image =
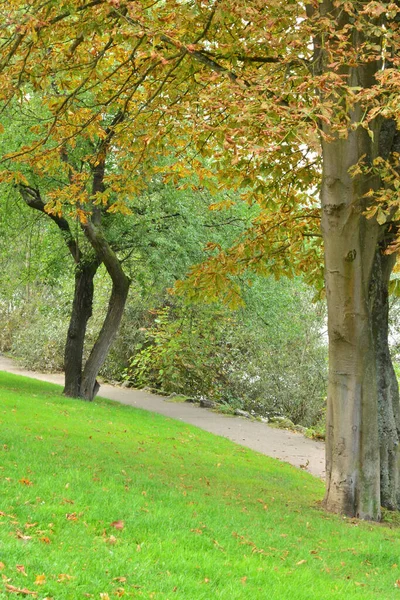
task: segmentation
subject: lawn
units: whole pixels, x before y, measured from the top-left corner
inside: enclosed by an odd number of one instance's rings
[[[364,523],[326,514],[320,507],[324,484],[308,474],[190,426],[150,413],[100,399],[92,403],[63,398],[60,387],[0,372],[0,586],[0,599],[21,597],[58,600],[92,598],[106,600],[120,597],[162,600],[267,600],[400,599],[400,530],[393,525]]]

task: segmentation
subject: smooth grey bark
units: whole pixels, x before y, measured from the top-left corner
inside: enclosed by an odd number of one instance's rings
[[[346,139],[339,139],[329,125],[323,124],[322,146],[323,170],[321,193],[322,220],[321,224],[325,250],[325,275],[328,311],[329,353],[329,374],[327,412],[326,455],[326,491],[324,503],[327,510],[367,519],[379,520],[381,513],[381,502],[392,509],[398,507],[398,461],[396,448],[398,432],[398,394],[388,348],[387,313],[387,288],[394,259],[385,254],[385,237],[388,228],[386,224],[380,225],[375,218],[366,219],[367,193],[381,188],[383,184],[379,177],[365,172],[352,177],[348,171],[362,160],[368,168],[377,156],[388,156],[392,151],[389,131],[380,119],[370,123],[371,135],[357,123],[361,122],[364,108],[356,105],[347,109],[348,126]],[[379,58],[375,61],[361,63],[353,67],[342,66],[341,74],[347,76],[347,84],[356,89],[366,89],[376,84],[375,74],[382,68]],[[308,5],[308,17],[328,17],[337,30],[351,24],[347,13],[330,0],[322,0],[319,5]],[[324,47],[327,40],[316,34],[314,41],[314,68],[317,75],[328,70]],[[355,51],[364,43],[364,32],[357,30],[352,33],[351,43]],[[335,102],[342,107],[346,106],[336,97]],[[382,144],[387,147],[383,153]]]
[[[328,313],[329,353],[329,370],[326,445],[326,468],[327,472],[325,505],[328,510],[362,518],[380,519],[380,481],[376,366],[369,300],[370,284],[380,228],[375,220],[368,221],[362,214],[365,208],[363,197],[372,182],[349,176],[349,168],[357,162],[361,154],[369,145],[369,139],[365,131],[358,130],[349,134],[349,138],[323,144],[324,158],[324,168],[321,197],[322,203],[322,229],[325,247],[325,273]]]

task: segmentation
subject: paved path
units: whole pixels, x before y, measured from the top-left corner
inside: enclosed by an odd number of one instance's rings
[[[247,447],[271,457],[279,459],[298,467],[307,465],[306,470],[317,477],[324,478],[325,474],[325,452],[324,443],[308,439],[301,434],[273,428],[263,423],[240,417],[233,417],[220,414],[197,406],[190,403],[176,403],[167,401],[162,397],[140,390],[129,389],[103,384],[100,390],[100,396],[125,404],[158,413],[191,424],[214,434],[227,438],[236,443]],[[0,371],[5,371],[63,385],[63,374],[43,374],[21,368],[14,360],[0,355]]]

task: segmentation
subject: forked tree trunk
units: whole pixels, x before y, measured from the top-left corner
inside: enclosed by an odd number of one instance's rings
[[[96,378],[99,371],[104,362],[110,348],[116,336],[123,313],[129,289],[129,285],[128,280],[120,285],[115,285],[114,283],[109,303],[108,311],[102,328],[89,356],[84,368],[80,390],[80,396],[87,400],[92,400],[96,394],[98,389]]]
[[[74,296],[64,354],[65,385],[63,393],[67,396],[72,397],[79,397],[81,394],[82,372],[84,343],[88,321],[92,315],[94,287],[93,280],[100,263],[95,256],[91,259],[82,259],[76,267],[75,278]]]
[[[83,370],[80,392],[80,397],[90,401],[95,397],[99,387],[96,378],[101,367],[116,336],[121,321],[129,290],[130,284],[129,278],[125,275],[120,262],[103,235],[100,223],[96,225],[89,221],[82,225],[84,232],[100,261],[104,263],[113,283],[112,291],[109,302],[108,311],[101,330]]]

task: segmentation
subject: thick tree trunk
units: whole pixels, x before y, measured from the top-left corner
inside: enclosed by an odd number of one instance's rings
[[[373,332],[375,345],[378,401],[378,423],[380,467],[380,487],[381,505],[391,510],[400,510],[400,480],[399,476],[400,458],[400,420],[399,389],[390,354],[388,342],[388,318],[389,314],[388,287],[391,272],[396,260],[396,255],[385,255],[382,248],[376,252],[370,290]]]
[[[81,394],[81,387],[84,343],[88,321],[92,314],[92,310],[94,289],[93,280],[100,263],[95,257],[89,260],[82,259],[76,268],[75,277],[75,281],[74,296],[64,354],[65,385],[64,390],[64,395],[72,397],[79,397]]]
[[[324,145],[324,169],[322,191],[322,226],[325,248],[325,271],[328,311],[329,351],[329,370],[326,453],[327,475],[325,505],[328,510],[362,518],[380,519],[380,496],[378,424],[376,366],[369,300],[370,281],[379,232],[379,225],[374,221],[367,221],[362,215],[366,182],[350,177],[348,170],[359,158],[359,139],[351,139],[359,136],[352,134],[348,140],[340,140]]]

